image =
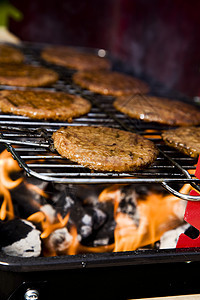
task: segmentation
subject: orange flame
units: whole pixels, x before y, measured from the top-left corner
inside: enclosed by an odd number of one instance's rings
[[[77,230],[75,226],[71,226],[70,233],[72,239],[67,249],[65,249],[63,254],[72,255],[80,253],[90,253],[120,251],[132,251],[148,245],[154,244],[162,235],[166,231],[174,228],[183,222],[183,213],[185,209],[185,202],[176,197],[171,195],[165,196],[161,193],[157,193],[149,192],[145,199],[137,199],[137,206],[139,218],[139,223],[136,223],[134,219],[128,215],[118,210],[119,206],[121,194],[121,185],[113,185],[103,191],[99,196],[99,201],[103,202],[108,201],[112,201],[114,205],[114,217],[116,221],[116,226],[114,234],[115,242],[109,245],[94,247],[88,247],[83,245],[79,242]],[[16,187],[22,182],[23,178],[12,180],[10,176],[14,172],[19,172],[21,169],[16,161],[12,157],[10,153],[5,150],[0,155],[0,194],[3,198],[0,210],[0,219],[2,220],[14,218],[14,211],[10,191]],[[34,223],[40,223],[42,230],[41,237],[45,243],[55,230],[64,228],[68,225],[69,213],[63,218],[58,212],[53,219],[42,211],[37,211],[26,219]],[[29,183],[25,183],[26,187],[34,191],[47,199],[49,195],[39,188]],[[184,185],[180,192],[187,194],[191,188],[190,185]],[[57,255],[55,251],[50,252],[46,251],[46,255],[50,256]],[[191,169],[189,174],[194,174],[195,170]]]
[[[48,198],[49,196],[46,192],[39,188],[39,187],[27,182],[24,182],[24,185],[29,189],[34,191],[40,195],[41,196],[45,198]]]
[[[69,218],[69,212],[63,219],[62,217],[58,212],[57,217],[57,222],[52,223],[49,218],[48,215],[41,211],[37,212],[28,217],[27,220],[36,223],[41,223],[42,229],[43,230],[41,236],[42,239],[44,239],[48,237],[51,233],[57,229],[59,229],[64,227],[67,225]]]
[[[114,251],[132,251],[137,249],[154,243],[159,240],[163,233],[180,225],[183,221],[183,215],[185,208],[185,203],[177,197],[173,196],[163,196],[163,194],[156,193],[150,192],[144,201],[144,199],[137,199],[137,207],[139,215],[139,225],[136,224],[135,220],[128,215],[117,211],[118,205],[120,200],[119,191],[113,187],[108,189],[108,197],[106,200],[106,191],[104,190],[100,197],[100,201],[105,201],[109,200],[114,202],[115,219],[117,224],[115,230],[115,246]],[[190,185],[184,185],[180,192],[184,193],[188,193],[190,189]]]
[[[15,172],[19,172],[21,169],[18,164],[12,157],[10,153],[6,150],[4,150],[0,155],[0,193],[3,197],[3,201],[0,210],[0,219],[5,221],[6,217],[11,220],[14,216],[14,211],[10,193],[9,190],[16,188],[21,182],[22,182],[23,178],[20,178],[16,180],[12,180],[10,176],[11,173]]]
[[[148,134],[142,136],[145,136],[143,137],[149,138],[160,139],[161,137],[159,133],[158,134],[157,130],[151,129],[147,129],[144,131]]]
[[[90,247],[82,245],[78,240],[78,235],[77,230],[75,226],[72,226],[70,230],[70,233],[72,236],[73,237],[72,242],[67,250],[66,254],[71,255],[73,255],[81,253],[97,253],[112,252],[114,248],[114,244],[106,245],[104,246]]]

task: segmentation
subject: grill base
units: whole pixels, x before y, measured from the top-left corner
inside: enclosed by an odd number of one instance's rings
[[[194,263],[190,263],[156,264],[136,266],[125,266],[108,268],[75,270],[29,273],[23,274],[8,272],[0,272],[1,279],[0,292],[2,300],[19,300],[23,299],[25,292],[29,289],[34,289],[38,290],[41,300],[49,299],[50,300],[67,298],[80,299],[84,296],[88,299],[122,299],[170,296],[199,293],[198,276],[196,276],[200,265],[198,261]]]

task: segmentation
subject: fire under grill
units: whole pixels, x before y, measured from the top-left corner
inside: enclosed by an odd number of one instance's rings
[[[45,121],[36,120],[26,117],[0,113],[0,143],[4,144],[27,174],[47,182],[56,183],[73,184],[148,184],[155,183],[163,186],[174,195],[186,200],[199,200],[199,197],[193,197],[178,192],[181,183],[189,183],[197,189],[199,181],[194,175],[196,160],[180,153],[165,145],[161,138],[161,133],[170,127],[128,118],[115,110],[112,103],[115,98],[92,93],[77,86],[72,82],[73,71],[53,65],[48,64],[40,59],[40,50],[42,46],[23,44],[21,47],[28,63],[47,66],[57,71],[60,76],[59,81],[50,87],[40,88],[53,91],[64,91],[84,97],[92,103],[92,109],[87,115],[74,119],[72,123],[65,122]],[[29,290],[38,291],[41,299],[53,299],[73,294],[75,300],[86,294],[88,299],[122,299],[172,295],[192,293],[198,293],[198,277],[192,276],[199,268],[199,252],[186,249],[146,249],[132,251],[101,253],[79,253],[75,255],[65,255],[50,257],[16,257],[0,252],[0,274],[1,278],[0,293],[3,299],[21,299]],[[54,149],[51,137],[54,131],[64,126],[107,126],[135,132],[147,137],[155,143],[159,150],[158,159],[149,167],[144,170],[130,173],[98,172],[88,169],[61,157]],[[152,93],[173,98],[183,98],[160,86],[148,81],[152,88]],[[123,71],[121,64],[114,62],[114,69]],[[5,86],[0,86],[0,89],[12,89],[17,87]],[[80,187],[82,195],[82,186],[71,185],[72,190]],[[20,190],[19,195],[24,195],[24,190]],[[25,204],[29,202],[25,194]],[[157,282],[155,292],[155,277]],[[15,198],[19,200],[18,194]]]
[[[92,109],[88,114],[79,118],[75,118],[72,123],[65,122],[45,121],[31,119],[27,117],[0,113],[0,127],[1,129],[0,142],[4,144],[28,175],[36,177],[42,180],[60,183],[86,184],[123,183],[159,183],[176,196],[186,200],[200,200],[196,197],[180,194],[172,185],[180,183],[190,183],[199,189],[197,183],[200,181],[187,171],[194,170],[196,160],[166,146],[162,140],[160,135],[163,130],[167,130],[169,126],[162,126],[155,123],[148,123],[138,120],[132,119],[116,111],[112,104],[114,97],[108,96],[104,96],[82,89],[73,83],[72,78],[73,71],[65,68],[49,64],[43,61],[40,57],[41,46],[28,45],[21,46],[21,50],[24,52],[27,62],[36,65],[43,65],[51,68],[58,72],[60,77],[59,81],[50,87],[42,88],[42,90],[60,91],[64,91],[84,97],[92,103]],[[63,158],[54,151],[51,137],[53,132],[63,126],[107,126],[135,132],[144,136],[153,141],[159,149],[159,155],[156,161],[148,168],[141,171],[125,173],[92,171],[68,160]],[[152,93],[159,93],[163,96],[174,97],[173,93],[160,86],[150,82]],[[113,69],[122,69],[121,64],[114,62]],[[0,89],[12,89],[17,87],[1,86]],[[41,89],[35,88],[37,90]]]

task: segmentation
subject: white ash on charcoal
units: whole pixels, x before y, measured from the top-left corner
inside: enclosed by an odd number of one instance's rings
[[[0,222],[0,245],[1,251],[8,255],[12,256],[25,257],[38,257],[41,253],[41,243],[40,236],[41,232],[37,230],[35,226],[30,222],[26,220],[20,219],[15,219],[8,221],[4,222]]]
[[[90,246],[103,246],[114,243],[114,232],[116,224],[115,220],[114,219],[114,208],[112,204],[113,203],[102,203],[97,205],[99,207],[95,207],[90,210],[89,211],[88,216],[91,212],[92,227],[92,231],[90,235],[81,235],[82,232],[80,233],[81,237],[81,242],[83,245]],[[85,226],[83,225],[82,225],[81,229]]]
[[[45,238],[45,242],[43,245],[43,252],[47,254],[48,256],[48,253],[54,253],[55,255],[59,255],[66,254],[66,250],[68,249],[71,244],[73,239],[67,228],[60,228],[62,229],[58,229],[52,232],[46,240]]]
[[[79,241],[84,245],[90,246],[99,245],[103,245],[113,243],[114,239],[114,233],[115,223],[113,215],[113,203],[100,203],[98,200],[98,193],[93,190],[88,194],[89,188],[85,186],[82,186],[83,191],[81,194],[81,187],[77,188],[66,186],[62,193],[58,193],[53,196],[54,207],[64,218],[68,212],[70,214],[69,221],[67,227],[70,228],[74,223],[77,229],[78,237]],[[97,190],[98,192],[102,190],[102,188]]]
[[[140,217],[139,214],[137,207],[137,202],[138,192],[143,196],[144,195],[145,196],[147,191],[146,191],[145,187],[139,191],[135,189],[133,186],[128,185],[123,187],[120,190],[120,194],[119,205],[117,211],[117,212],[121,212],[128,215],[133,219],[134,219],[136,225],[138,226]]]
[[[52,224],[56,221],[56,211],[50,204],[46,204],[42,206],[41,205],[40,211],[44,213],[44,214],[48,216],[49,220]]]

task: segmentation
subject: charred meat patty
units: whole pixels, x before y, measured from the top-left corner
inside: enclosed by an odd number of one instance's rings
[[[60,129],[54,133],[52,137],[54,142],[54,146],[60,155],[80,164],[91,169],[103,171],[115,171],[119,172],[128,171],[134,171],[148,166],[156,159],[158,152],[153,142],[137,134],[117,129],[105,127],[94,127],[69,126],[69,127]]]
[[[91,108],[91,105],[89,101],[81,97],[62,92],[33,91],[28,90],[24,91],[18,90],[4,90],[0,92],[0,108],[2,112],[9,113],[14,113],[12,114],[27,116],[31,118],[42,119],[65,120],[71,121],[72,118],[80,116],[89,112]]]

